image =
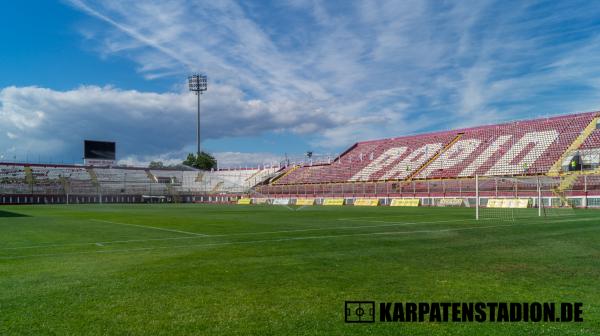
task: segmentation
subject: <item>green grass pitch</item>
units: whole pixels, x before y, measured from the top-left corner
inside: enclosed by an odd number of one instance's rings
[[[474,221],[474,210],[461,208],[307,207],[295,211],[279,206],[164,205],[102,205],[10,206],[0,207],[0,335],[466,335],[600,335],[600,212],[579,209],[571,216],[540,220],[536,218],[511,221]],[[344,324],[344,300],[372,300],[378,302],[502,301],[583,302],[583,323],[398,323]]]

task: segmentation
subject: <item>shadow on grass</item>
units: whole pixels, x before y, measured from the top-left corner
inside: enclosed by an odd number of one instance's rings
[[[5,217],[30,217],[30,216],[23,214],[7,211],[0,210],[0,218]]]

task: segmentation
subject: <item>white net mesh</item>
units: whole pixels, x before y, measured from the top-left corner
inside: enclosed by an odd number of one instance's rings
[[[506,176],[502,177],[480,177],[477,187],[479,192],[480,200],[478,212],[479,219],[493,219],[511,221],[523,218],[560,216],[570,216],[575,214],[574,207],[574,201],[568,196],[566,188],[570,186],[572,177],[566,176],[551,177],[547,176]]]

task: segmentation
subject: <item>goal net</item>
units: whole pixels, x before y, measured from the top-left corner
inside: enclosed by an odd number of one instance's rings
[[[568,196],[567,190],[574,178],[566,176],[551,177],[547,176],[494,176],[492,177],[476,177],[476,218],[484,220],[491,219],[506,221],[513,221],[517,219],[560,216],[571,216],[575,214],[574,208],[575,204]]]

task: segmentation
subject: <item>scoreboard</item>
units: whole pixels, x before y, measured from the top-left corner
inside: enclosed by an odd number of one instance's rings
[[[116,142],[100,141],[88,140],[84,140],[84,164],[89,165],[103,166],[107,165],[109,166],[115,164],[116,154]]]

